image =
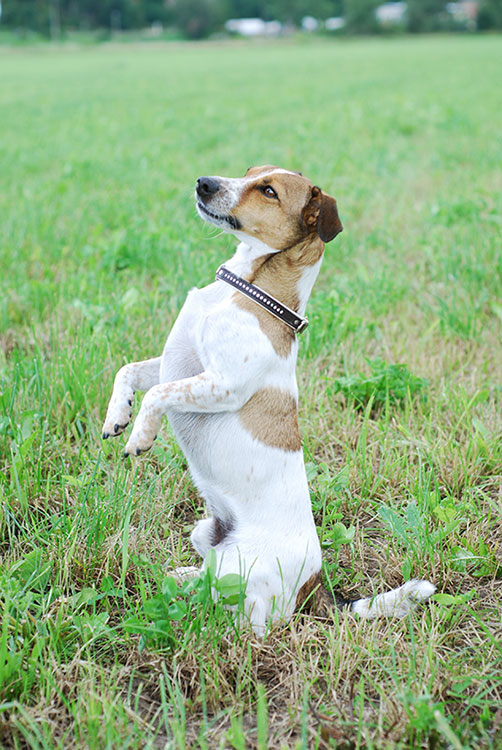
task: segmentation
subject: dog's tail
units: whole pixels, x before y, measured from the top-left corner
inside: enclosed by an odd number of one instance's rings
[[[400,586],[382,594],[371,597],[356,599],[345,599],[332,592],[323,585],[320,572],[301,587],[296,603],[307,600],[311,610],[317,615],[323,617],[329,617],[334,607],[340,610],[348,609],[362,618],[371,619],[381,616],[402,618],[419,604],[428,600],[434,593],[436,589],[435,585],[426,580],[413,579]]]

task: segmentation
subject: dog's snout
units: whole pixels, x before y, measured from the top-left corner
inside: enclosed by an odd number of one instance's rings
[[[202,198],[208,197],[215,194],[218,191],[220,184],[218,180],[211,177],[204,176],[198,179],[196,185],[196,191],[198,195]]]

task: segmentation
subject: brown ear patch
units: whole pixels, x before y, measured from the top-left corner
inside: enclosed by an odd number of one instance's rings
[[[321,210],[322,194],[321,190],[316,186],[314,186],[311,191],[311,195],[309,200],[303,209],[301,219],[303,228],[308,231],[312,231],[316,228],[319,216]]]
[[[308,231],[316,230],[320,238],[324,242],[330,242],[343,228],[338,213],[336,200],[330,196],[322,192],[319,187],[313,185],[310,199],[304,208],[302,214],[302,225]]]
[[[321,193],[322,197],[320,211],[317,224],[317,230],[320,237],[323,242],[330,242],[339,233],[343,230],[343,228],[338,213],[336,200],[327,194]]]

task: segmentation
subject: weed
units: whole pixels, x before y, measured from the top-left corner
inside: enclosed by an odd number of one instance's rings
[[[386,405],[403,402],[407,398],[411,398],[417,395],[424,396],[424,392],[428,384],[425,379],[412,375],[406,364],[388,364],[379,357],[368,361],[371,373],[368,377],[362,374],[349,375],[337,378],[333,381],[335,393],[343,394],[347,402],[352,403],[356,409],[364,409],[370,402],[372,408],[376,410]]]
[[[223,618],[232,625],[235,621],[239,622],[242,617],[246,586],[245,580],[237,574],[217,575],[215,554],[210,555],[203,573],[184,582],[178,582],[175,578],[168,576],[162,581],[160,591],[144,602],[141,616],[130,618],[124,622],[123,626],[126,632],[141,634],[138,650],[142,651],[146,646],[171,650],[179,648],[180,644],[190,642],[194,633],[197,638],[205,631]],[[225,612],[224,607],[233,606],[232,613]],[[183,620],[181,629],[175,626]],[[221,626],[217,624],[216,629]]]

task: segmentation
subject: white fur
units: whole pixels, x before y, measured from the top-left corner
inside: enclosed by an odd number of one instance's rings
[[[306,267],[301,278],[300,279],[298,287],[299,304],[298,311],[299,315],[303,316],[305,312],[306,307],[314,282],[318,275],[322,262],[322,257],[318,262],[311,266]]]
[[[388,592],[369,598],[360,599],[352,604],[351,608],[354,613],[366,619],[372,619],[379,616],[394,617],[401,618],[405,616],[418,604],[425,601],[434,594],[436,587],[428,581],[413,579],[401,586]]]
[[[218,574],[239,573],[247,578],[246,610],[256,634],[263,634],[267,623],[291,617],[299,588],[321,568],[321,551],[312,512],[302,450],[289,451],[267,445],[251,435],[240,423],[239,411],[259,388],[276,387],[298,398],[295,370],[298,344],[293,342],[289,356],[280,357],[260,327],[257,317],[234,304],[234,289],[221,282],[215,282],[201,289],[192,289],[168,337],[162,356],[152,360],[124,365],[117,374],[104,426],[104,437],[120,434],[129,422],[135,390],[147,390],[125,449],[127,454],[136,455],[151,448],[164,415],[168,417],[188,462],[193,479],[206,503],[210,518],[199,521],[192,534],[192,543],[203,559],[213,544],[213,516],[231,529],[215,547]],[[410,607],[413,599],[424,598],[434,587],[424,582],[411,591],[410,584],[372,600],[360,600],[353,610],[366,617]],[[241,241],[234,256],[225,265],[240,276],[249,273],[256,258],[276,251],[240,231],[235,233]],[[303,272],[298,288],[302,315],[320,267],[320,261]],[[225,201],[237,200],[248,179],[228,181]],[[193,574],[196,568],[179,570],[180,579]],[[288,170],[273,170],[288,175]]]

